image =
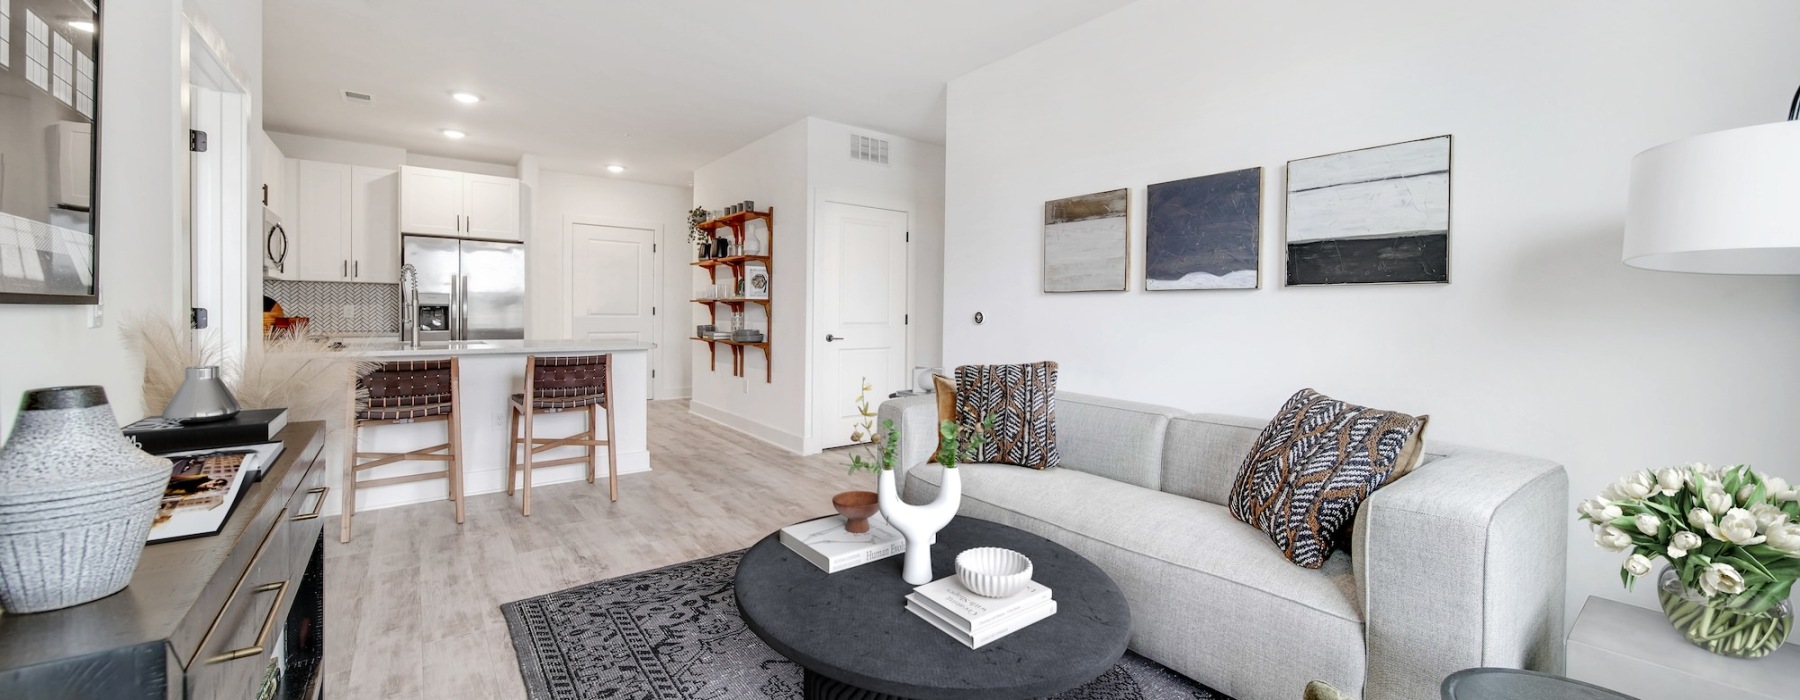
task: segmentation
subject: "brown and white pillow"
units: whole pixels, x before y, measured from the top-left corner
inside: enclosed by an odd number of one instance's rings
[[[1263,432],[1242,466],[1227,502],[1234,517],[1265,532],[1289,561],[1313,570],[1322,567],[1339,538],[1347,534],[1362,500],[1396,476],[1397,471],[1414,467],[1422,450],[1419,437],[1425,421],[1412,415],[1363,407],[1330,398],[1308,388],[1294,393]]]
[[[992,432],[980,449],[958,461],[1014,464],[1040,470],[1058,466],[1059,458],[1056,441],[1055,400],[1057,366],[1054,361],[1011,365],[965,365],[956,369],[955,410],[959,426],[977,429],[988,417],[993,419]]]

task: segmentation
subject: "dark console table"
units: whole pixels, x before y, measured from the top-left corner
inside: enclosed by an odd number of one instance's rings
[[[0,616],[0,697],[43,699],[121,699],[256,698],[271,676],[274,657],[286,659],[274,698],[318,698],[323,644],[323,556],[321,510],[326,502],[323,424],[296,422],[276,436],[286,445],[282,455],[257,483],[248,485],[222,531],[214,536],[147,545],[129,587],[109,597],[83,605],[45,613]]]
[[[803,667],[806,700],[1014,700],[1047,696],[1082,685],[1112,668],[1126,650],[1130,627],[1130,607],[1115,583],[1094,564],[1059,544],[1006,525],[960,516],[939,532],[931,553],[934,579],[954,574],[954,555],[970,547],[997,546],[1016,550],[1033,559],[1035,580],[1051,588],[1058,613],[974,651],[905,610],[904,596],[914,588],[901,579],[901,556],[893,557],[828,575],[770,536],[750,548],[741,559],[735,581],[736,598],[747,627],[777,651]]]

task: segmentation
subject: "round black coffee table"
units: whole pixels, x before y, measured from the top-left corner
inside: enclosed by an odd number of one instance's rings
[[[974,651],[905,609],[904,596],[914,588],[901,579],[901,555],[828,575],[780,543],[778,533],[761,540],[743,555],[735,580],[736,598],[746,626],[770,646],[805,669],[807,699],[1007,700],[1047,696],[1091,682],[1116,664],[1125,651],[1130,629],[1130,608],[1116,584],[1096,566],[1062,545],[1008,526],[960,516],[939,533],[931,550],[934,579],[953,575],[955,554],[979,546],[1000,546],[1022,552],[1034,562],[1034,579],[1051,589],[1059,609],[1054,615]]]

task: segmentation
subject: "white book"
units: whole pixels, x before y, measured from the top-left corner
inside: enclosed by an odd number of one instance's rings
[[[947,610],[937,603],[914,592],[905,597],[907,603],[933,613],[939,618],[954,625],[959,629],[972,635],[981,635],[1012,623],[1015,618],[1028,614],[1050,598],[1042,598],[1020,607],[1011,610],[997,617],[984,617],[979,625],[971,624],[969,620],[964,619]]]
[[[973,635],[956,627],[955,625],[909,599],[906,609],[972,649],[977,649],[1052,615],[1057,611],[1057,603],[1053,600],[1044,600],[1009,617],[1006,621],[980,633]]]
[[[834,573],[903,553],[905,549],[905,539],[877,513],[869,519],[869,532],[860,534],[850,533],[845,529],[846,519],[840,515],[830,516],[785,527],[779,532],[782,543],[827,573]]]
[[[1051,589],[1035,581],[1028,581],[1020,591],[1006,598],[990,598],[974,594],[961,584],[957,576],[952,575],[915,588],[915,593],[933,603],[943,610],[947,619],[961,622],[964,629],[973,633],[992,621],[1005,617],[1009,614],[1051,598]]]

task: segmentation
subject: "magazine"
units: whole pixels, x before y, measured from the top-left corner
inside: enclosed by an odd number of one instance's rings
[[[148,543],[154,543],[215,534],[220,531],[234,509],[248,481],[254,481],[259,455],[255,450],[237,449],[167,456],[173,463],[170,478],[148,536]]]

